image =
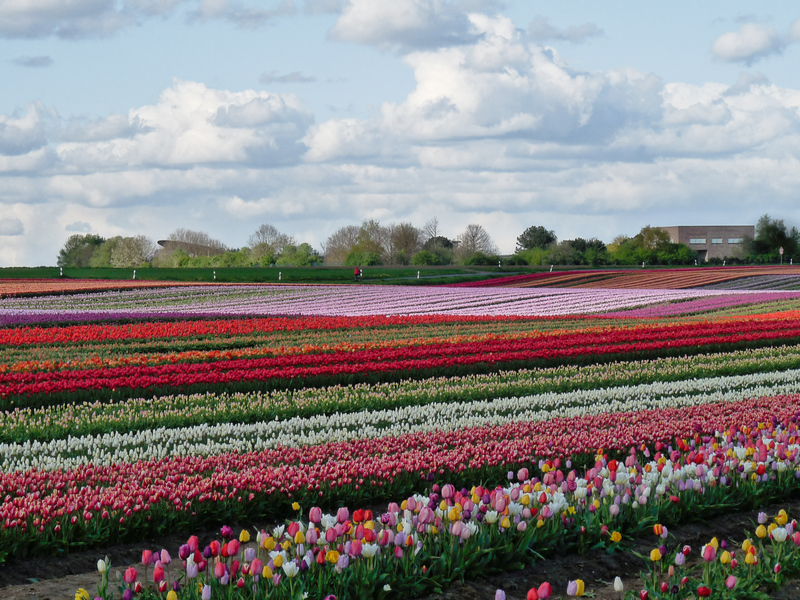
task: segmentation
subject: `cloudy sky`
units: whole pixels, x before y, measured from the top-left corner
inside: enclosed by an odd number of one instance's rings
[[[145,234],[159,240],[180,227],[202,230],[233,247],[241,247],[261,222],[320,247],[335,229],[367,219],[422,224],[436,216],[445,235],[455,237],[469,223],[482,223],[505,253],[513,251],[516,237],[529,225],[545,225],[562,239],[635,234],[643,225],[752,224],[765,212],[800,226],[800,5],[794,0],[757,3],[734,0],[681,0],[653,3],[623,1],[435,0],[0,0],[0,266],[55,264],[57,252],[70,234],[92,232],[104,236]]]

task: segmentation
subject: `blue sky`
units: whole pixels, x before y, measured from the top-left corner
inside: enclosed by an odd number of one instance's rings
[[[456,237],[470,222],[483,224],[503,252],[512,252],[516,237],[529,225],[546,225],[562,239],[634,234],[644,225],[751,224],[765,212],[800,226],[800,8],[794,0],[762,3],[728,1],[640,3],[622,2],[510,2],[471,0],[4,0],[0,5],[0,266],[52,264],[69,234],[91,232],[106,236],[144,234],[160,240],[179,227],[202,230],[236,248],[263,222],[319,248],[336,228],[374,218],[384,224],[409,221],[419,226],[436,216],[445,235]]]

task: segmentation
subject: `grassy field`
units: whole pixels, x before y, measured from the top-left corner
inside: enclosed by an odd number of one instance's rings
[[[136,279],[147,281],[183,281],[244,283],[248,282],[285,283],[348,283],[354,281],[354,269],[350,267],[251,267],[245,268],[150,268],[136,269]],[[484,279],[488,277],[501,277],[516,273],[534,271],[529,268],[523,271],[518,267],[499,268],[486,266],[466,267],[454,266],[432,267],[376,267],[363,268],[362,283],[421,284],[451,283]],[[64,268],[62,277],[72,279],[133,279],[133,269],[95,268],[76,269]],[[0,279],[51,279],[60,277],[59,267],[9,267],[0,269]]]

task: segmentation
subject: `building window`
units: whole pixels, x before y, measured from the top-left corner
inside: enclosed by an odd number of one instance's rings
[[[739,244],[743,243],[744,239],[742,238],[728,238],[728,244]]]
[[[722,244],[722,238],[712,238],[711,241],[712,244]]]
[[[706,244],[706,238],[690,238],[689,243],[692,244]]]

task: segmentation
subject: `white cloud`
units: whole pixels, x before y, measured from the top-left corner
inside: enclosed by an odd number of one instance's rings
[[[749,65],[769,55],[782,53],[786,45],[783,39],[774,28],[754,23],[746,23],[738,31],[725,33],[716,39],[712,46],[712,53],[718,58],[727,62],[742,62]]]
[[[44,55],[40,55],[38,56],[21,56],[14,59],[13,63],[18,66],[26,67],[39,68],[48,67],[52,65],[54,61],[53,61],[52,57]]]
[[[398,48],[404,51],[420,48],[434,48],[473,41],[476,37],[462,3],[445,0],[394,0],[390,2],[379,0],[349,0],[343,12],[330,32],[331,37],[337,40],[375,45],[385,49]]]
[[[563,41],[574,43],[582,43],[591,37],[595,37],[603,35],[603,30],[591,23],[586,23],[579,26],[572,26],[561,29],[559,29],[551,25],[546,17],[537,16],[528,27],[528,34],[534,40],[540,42],[552,40]]]
[[[12,116],[0,115],[0,156],[18,155],[25,154],[43,147],[47,142],[47,121],[55,116],[40,104],[35,103],[27,105],[25,114],[18,113]]]
[[[76,221],[65,226],[65,230],[70,232],[87,233],[91,232],[92,228],[91,224],[85,221]]]
[[[790,28],[789,38],[791,42],[796,42],[800,41],[800,18],[793,22]]]
[[[39,38],[53,36],[68,39],[109,36],[123,29],[137,24],[148,18],[169,16],[183,8],[189,20],[222,19],[243,27],[257,27],[268,24],[281,17],[293,14],[297,11],[292,0],[276,0],[265,7],[263,1],[242,2],[233,0],[1,0],[0,5],[0,37],[15,38]]]
[[[24,227],[22,221],[16,218],[4,218],[0,220],[0,236],[19,236],[24,234]]]
[[[83,169],[144,167],[170,167],[208,163],[232,164],[250,162],[268,166],[296,161],[305,149],[300,142],[312,120],[311,116],[303,110],[298,99],[292,95],[280,95],[250,90],[235,92],[211,89],[200,83],[177,80],[174,85],[163,92],[157,104],[132,110],[126,119],[114,118],[90,124],[69,133],[68,138],[90,140],[62,143],[57,148],[61,162]]]

